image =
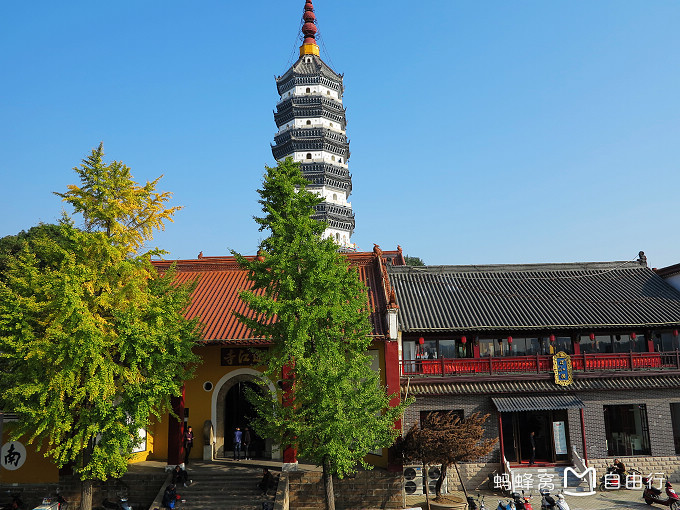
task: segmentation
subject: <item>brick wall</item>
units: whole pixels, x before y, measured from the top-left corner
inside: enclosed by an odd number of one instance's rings
[[[680,396],[675,390],[640,389],[626,392],[604,391],[577,392],[577,396],[585,403],[584,416],[586,432],[586,444],[589,463],[598,469],[598,477],[602,474],[607,465],[613,464],[613,457],[608,457],[603,405],[632,404],[646,404],[650,438],[651,456],[628,457],[629,461],[623,462],[647,474],[654,472],[663,472],[673,481],[680,482],[680,456],[675,455],[675,451],[670,408],[670,403],[680,403]],[[419,396],[413,405],[406,410],[404,417],[404,432],[420,419],[420,411],[448,410],[463,409],[465,416],[475,412],[490,415],[486,423],[485,437],[498,438],[498,414],[489,395],[443,395],[441,396]],[[500,469],[500,443],[490,454],[475,463],[460,465],[461,471],[467,488],[475,488],[484,484],[491,472]],[[568,412],[568,431],[570,444],[583,458],[583,444],[581,426],[580,410],[571,408]],[[454,470],[447,473],[449,486],[454,489],[460,489],[460,484]]]
[[[133,508],[148,508],[153,501],[159,489],[166,479],[166,473],[159,473],[128,473],[121,479],[110,479],[105,482],[95,482],[93,490],[93,506],[99,506],[104,498],[115,501],[119,494],[127,496]],[[28,509],[38,506],[44,497],[53,497],[60,493],[68,502],[70,508],[80,508],[81,482],[77,477],[70,475],[61,475],[59,484],[23,484],[15,486],[8,484],[0,484],[0,506],[10,501],[10,494],[18,493]]]
[[[359,471],[354,475],[340,479],[334,477],[333,482],[337,510],[347,510],[361,508],[403,508],[403,496],[402,492],[403,478],[401,473],[392,473],[376,469],[369,471]],[[289,472],[289,479],[290,495],[289,493],[290,508],[294,510],[313,510],[325,508],[325,491],[321,472]]]

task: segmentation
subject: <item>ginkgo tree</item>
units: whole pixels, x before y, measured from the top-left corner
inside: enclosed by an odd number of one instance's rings
[[[270,397],[249,392],[259,414],[252,424],[260,435],[277,439],[283,445],[295,445],[302,457],[323,467],[326,509],[334,509],[333,475],[343,476],[355,471],[360,463],[366,466],[365,457],[370,451],[391,445],[398,432],[394,426],[403,411],[404,404],[389,407],[390,397],[380,382],[379,374],[371,369],[371,359],[367,351],[372,341],[367,288],[332,239],[323,237],[326,226],[312,217],[321,198],[307,189],[298,164],[288,158],[267,169],[260,193],[263,216],[255,218],[261,230],[270,234],[260,244],[259,255],[251,261],[235,253],[242,267],[248,270],[254,290],[241,292],[241,297],[254,313],[237,315],[258,337],[270,340],[273,345],[264,358],[265,374],[277,380],[284,374],[282,395],[273,403]]]
[[[91,509],[93,481],[122,476],[139,439],[138,430],[148,427],[153,417],[161,418],[169,409],[170,397],[180,394],[183,381],[192,376],[192,367],[198,360],[192,349],[198,337],[198,323],[184,319],[183,311],[190,301],[191,287],[174,285],[172,270],[160,276],[152,266],[148,252],[141,252],[144,244],[178,208],[164,207],[171,194],[155,192],[156,180],[141,187],[133,181],[129,169],[119,162],[104,164],[102,144],[77,169],[83,186],[72,186],[61,196],[83,215],[85,229],[78,229],[67,216],[57,225],[42,225],[0,241],[0,380],[0,409],[11,409],[19,418],[9,432],[32,443],[59,466],[71,465],[82,481],[81,509]]]

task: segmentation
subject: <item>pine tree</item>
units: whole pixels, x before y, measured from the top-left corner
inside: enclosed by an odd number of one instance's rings
[[[253,261],[234,253],[254,284],[253,289],[240,295],[254,313],[239,318],[256,336],[270,340],[273,345],[264,358],[265,374],[277,380],[284,373],[283,387],[285,391],[276,402],[251,392],[258,414],[254,427],[260,435],[278,439],[282,445],[296,445],[300,456],[323,467],[327,509],[334,509],[332,475],[342,476],[354,472],[359,464],[369,467],[363,460],[368,451],[391,445],[397,433],[393,424],[403,411],[403,406],[389,408],[389,395],[380,384],[379,374],[372,370],[367,350],[371,342],[371,329],[366,287],[331,238],[323,239],[324,225],[311,217],[321,198],[307,189],[298,165],[289,158],[266,171],[260,193],[263,216],[255,219],[261,231],[269,231],[269,236],[260,243],[258,255]]]

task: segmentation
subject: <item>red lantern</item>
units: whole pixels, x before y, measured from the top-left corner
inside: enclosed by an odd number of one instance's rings
[[[467,339],[466,336],[462,336],[461,338],[461,342],[462,344],[466,344],[467,343]]]
[[[677,329],[673,330],[673,334],[676,338],[678,335],[679,334]]]
[[[418,341],[420,345],[423,345],[424,343],[424,338],[422,337],[420,337]]]
[[[589,337],[592,342],[595,338],[595,334],[594,333],[590,333]]]
[[[555,341],[555,336],[556,335],[552,334],[549,336],[549,340],[551,343]]]
[[[507,339],[509,344],[512,345],[513,340],[512,336],[508,336],[508,338]]]
[[[636,333],[634,332],[633,333],[632,332],[630,336],[634,341],[636,338]]]

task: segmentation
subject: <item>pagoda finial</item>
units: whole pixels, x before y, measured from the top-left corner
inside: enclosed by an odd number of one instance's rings
[[[302,27],[302,31],[304,38],[303,43],[300,48],[300,56],[311,54],[319,56],[320,55],[318,46],[315,39],[317,31],[315,20],[314,8],[311,0],[306,0],[304,8],[303,19],[304,23]]]

